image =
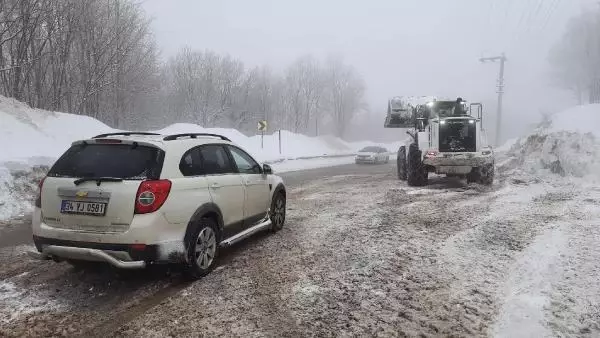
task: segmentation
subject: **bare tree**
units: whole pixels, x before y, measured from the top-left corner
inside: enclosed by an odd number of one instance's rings
[[[274,73],[267,65],[246,70],[242,61],[227,55],[220,55],[210,50],[198,51],[185,48],[164,63],[159,63],[157,49],[148,20],[139,3],[132,0],[0,0],[0,94],[17,98],[39,108],[89,115],[119,128],[143,128],[148,125],[162,125],[175,122],[191,122],[209,126],[233,127],[248,133],[256,132],[256,121],[264,119],[268,120],[271,130],[285,128],[304,133],[314,130],[315,134],[333,118],[337,133],[341,135],[362,102],[363,90],[362,79],[352,68],[339,61],[330,61],[325,67],[316,59],[309,55],[298,58],[281,74]]]
[[[362,102],[364,94],[364,81],[356,72],[352,67],[344,64],[342,58],[330,57],[327,63],[327,83],[329,94],[329,99],[332,106],[332,114],[337,136],[343,137],[346,129],[355,113],[363,106]]]
[[[583,100],[583,94],[587,92],[589,95],[589,101],[595,103],[600,102],[600,14],[596,11],[592,11],[571,19],[563,36],[554,47],[549,56],[549,60],[552,67],[551,72],[557,84],[562,87],[572,91],[581,104]]]
[[[298,59],[287,68],[282,76],[274,74],[268,66],[256,67],[246,71],[242,62],[229,56],[221,56],[209,51],[198,52],[188,49],[184,49],[165,64],[162,93],[166,94],[164,108],[165,112],[156,112],[162,116],[171,116],[172,121],[182,121],[199,122],[205,126],[232,127],[250,133],[256,132],[256,122],[265,118],[269,123],[271,130],[285,128],[296,132],[307,133],[313,129],[313,120],[315,134],[326,123],[329,116],[333,116],[337,132],[341,135],[353,116],[361,107],[364,91],[362,79],[354,69],[340,61],[330,61],[327,67],[322,67],[317,59],[311,56],[304,56]]]
[[[153,84],[158,73],[156,49],[149,27],[149,23],[139,5],[130,0],[0,0],[0,93],[26,102],[35,107],[84,114],[96,117],[117,126],[123,122],[122,118],[135,116],[135,108],[143,95],[156,88]]]

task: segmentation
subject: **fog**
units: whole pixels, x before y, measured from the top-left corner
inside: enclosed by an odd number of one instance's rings
[[[341,55],[363,75],[367,85],[366,99],[369,109],[368,117],[357,117],[350,138],[382,140],[397,138],[398,130],[383,130],[383,120],[388,98],[395,95],[437,95],[483,102],[491,135],[496,111],[496,83],[499,67],[497,63],[480,63],[478,58],[506,53],[508,60],[506,64],[503,139],[518,136],[540,120],[542,112],[553,112],[575,104],[572,95],[553,86],[548,75],[547,55],[550,48],[560,37],[569,18],[596,4],[591,0],[434,0],[322,1],[233,0],[209,1],[180,0],[176,1],[146,0],[143,7],[153,19],[152,26],[164,60],[185,46],[200,50],[207,49],[239,58],[248,66],[267,64],[276,70],[281,70],[299,56],[310,54],[323,58],[333,54]]]

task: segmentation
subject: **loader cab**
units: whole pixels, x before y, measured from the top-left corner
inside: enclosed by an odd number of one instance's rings
[[[439,149],[439,152],[477,152],[484,147],[488,147],[485,131],[482,124],[482,105],[479,103],[472,103],[465,111],[462,115],[449,115],[441,114],[433,120],[430,136],[430,147]]]
[[[441,118],[456,116],[463,116],[468,115],[469,109],[467,106],[466,102],[462,101],[462,106],[460,112],[455,112],[456,101],[451,101],[446,100],[442,101],[433,101],[426,104],[426,105],[431,111],[431,116],[438,116]]]
[[[477,139],[478,134],[477,129],[477,122],[474,118],[466,116],[467,117],[454,117],[440,118],[437,122],[437,136],[434,144],[436,145],[440,152],[476,152],[478,144]]]

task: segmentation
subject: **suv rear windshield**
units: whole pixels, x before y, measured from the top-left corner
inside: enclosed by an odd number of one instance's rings
[[[94,177],[111,177],[134,180],[153,179],[159,179],[164,156],[164,152],[157,148],[146,146],[139,146],[128,144],[79,144],[73,146],[62,156],[58,160],[50,170],[48,176],[55,177],[71,177],[75,178]]]

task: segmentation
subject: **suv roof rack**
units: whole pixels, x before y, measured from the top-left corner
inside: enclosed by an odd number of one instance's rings
[[[102,138],[110,136],[123,136],[140,135],[144,135],[155,136],[160,135],[160,134],[148,132],[116,132],[112,133],[107,133],[98,135],[93,137],[92,139]]]
[[[222,135],[207,133],[184,133],[180,134],[176,134],[167,136],[162,140],[167,141],[177,140],[178,138],[187,137],[193,138],[204,137],[213,137],[218,138],[222,140],[231,142],[232,141],[228,138]]]

